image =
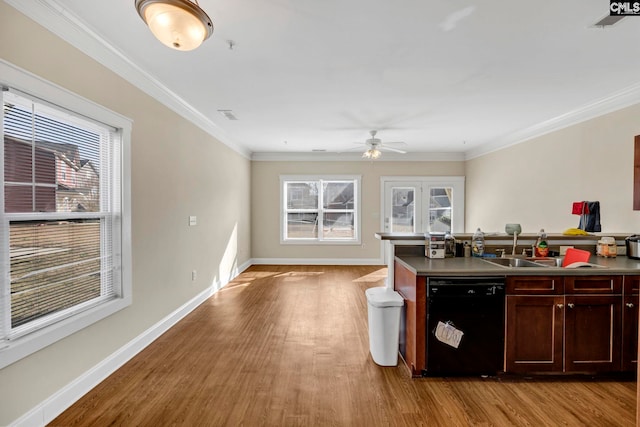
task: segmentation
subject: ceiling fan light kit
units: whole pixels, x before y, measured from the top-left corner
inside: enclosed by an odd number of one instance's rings
[[[375,148],[370,148],[363,153],[362,157],[365,158],[373,160],[377,159],[381,156],[382,152]]]
[[[364,144],[367,148],[361,157],[368,159],[374,160],[380,158],[384,150],[398,153],[402,154],[406,154],[406,151],[395,148],[387,146],[390,144],[405,144],[402,142],[389,142],[383,143],[382,139],[376,138],[377,132],[376,130],[369,131],[371,138],[367,139]]]
[[[201,45],[203,41],[210,37],[213,32],[213,24],[208,15],[200,8],[198,3],[187,0],[135,0],[135,6],[138,13],[148,26],[156,38],[165,45],[176,50],[189,51],[194,49]]]

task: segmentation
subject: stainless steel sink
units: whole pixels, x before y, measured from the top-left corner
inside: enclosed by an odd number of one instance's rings
[[[496,265],[497,265],[507,268],[539,267],[548,268],[563,268],[562,266],[563,258],[526,258],[509,257],[505,258],[484,258],[483,261]],[[600,265],[589,263],[574,263],[566,268],[579,267],[608,268],[607,266]]]
[[[550,265],[546,265],[542,263],[532,261],[521,258],[485,258],[484,261],[497,265],[505,267],[513,267],[517,268],[526,267],[541,267],[543,268],[550,267]],[[552,265],[555,266],[555,263]]]

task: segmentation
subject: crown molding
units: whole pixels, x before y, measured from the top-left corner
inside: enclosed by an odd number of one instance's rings
[[[422,162],[429,161],[464,161],[465,157],[464,153],[429,153],[425,152],[401,154],[397,153],[384,152],[380,158],[373,160],[362,158],[362,154],[358,152],[354,153],[309,152],[254,152],[251,157],[251,161],[315,161],[319,162],[330,161],[365,162],[389,162],[418,161]]]
[[[465,153],[465,160],[469,160],[475,158],[515,145],[522,143],[531,139],[551,133],[624,108],[640,103],[640,83],[636,83],[610,95],[556,117],[513,133],[507,135],[494,141],[470,150]]]
[[[179,96],[164,85],[152,75],[142,69],[120,51],[114,47],[64,7],[63,3],[55,0],[3,0],[7,3],[42,26],[95,60],[184,118],[199,127],[213,137],[239,154],[246,158],[250,158],[251,152],[238,144],[217,125]]]

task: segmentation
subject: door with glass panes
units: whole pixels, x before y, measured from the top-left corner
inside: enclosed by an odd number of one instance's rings
[[[385,180],[384,185],[384,210],[383,226],[384,232],[391,233],[460,232],[464,232],[464,212],[463,203],[464,199],[463,188],[464,181],[457,177],[447,177],[447,180],[437,179],[433,177],[423,177],[405,181],[399,180]]]

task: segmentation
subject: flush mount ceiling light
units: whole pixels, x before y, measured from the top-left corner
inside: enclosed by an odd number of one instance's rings
[[[188,0],[135,0],[135,7],[141,17],[149,27],[155,37],[167,46],[177,50],[186,51],[195,49],[213,33],[213,25],[209,17],[199,6],[197,0],[193,2]]]

